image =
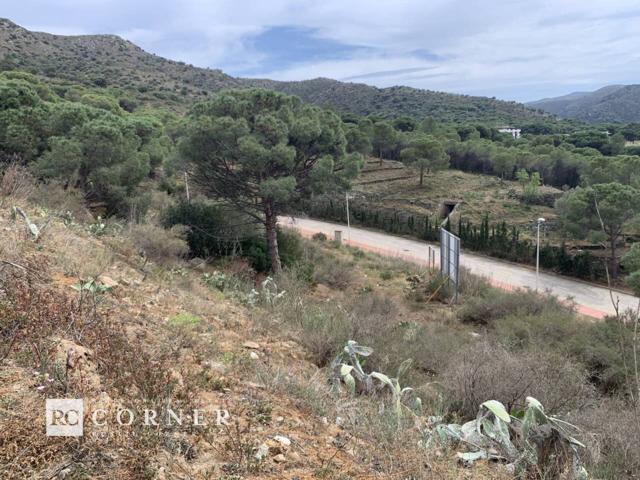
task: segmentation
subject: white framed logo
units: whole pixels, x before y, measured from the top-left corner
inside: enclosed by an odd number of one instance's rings
[[[46,419],[46,436],[55,436],[78,437],[83,435],[84,405],[83,399],[46,399],[45,411]]]

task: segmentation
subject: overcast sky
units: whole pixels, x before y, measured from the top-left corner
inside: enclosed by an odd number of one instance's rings
[[[365,83],[381,87],[399,85],[525,101],[618,83],[640,83],[640,3],[636,0],[483,0],[297,0],[0,0],[0,14],[29,29],[61,34],[105,33],[117,34],[158,55],[204,67],[220,68],[232,75],[291,80],[325,77]]]

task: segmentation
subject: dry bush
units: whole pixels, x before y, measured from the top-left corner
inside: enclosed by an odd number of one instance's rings
[[[3,207],[8,198],[11,198],[11,201],[25,201],[32,195],[36,188],[35,181],[27,169],[23,166],[16,163],[10,163],[0,174],[0,207]]]
[[[337,352],[350,338],[351,329],[349,316],[345,310],[338,305],[328,305],[313,305],[306,307],[298,318],[299,332],[299,341],[309,352],[314,363],[319,366],[325,366],[332,360]]]
[[[65,274],[84,280],[97,278],[102,274],[110,267],[114,260],[114,254],[94,241],[78,237],[68,232],[59,232],[55,235],[50,235],[48,239],[48,243],[54,251],[58,252],[60,264],[64,266]]]
[[[487,279],[479,275],[472,274],[467,268],[461,266],[460,270],[459,293],[466,297],[478,297],[486,294],[492,288]]]
[[[315,271],[314,278],[316,282],[324,284],[336,289],[343,290],[353,283],[353,267],[335,258],[325,255],[320,255],[315,257]]]
[[[407,325],[399,329],[403,336],[397,343],[398,354],[402,354],[407,358],[412,358],[416,369],[431,375],[441,374],[455,358],[453,352],[457,352],[474,339],[468,332],[461,328],[452,321],[432,321],[424,324]]]
[[[570,312],[571,308],[560,304],[557,298],[529,290],[521,290],[515,293],[507,292],[496,289],[489,289],[481,296],[468,298],[458,312],[458,318],[464,323],[483,325],[490,325],[503,318],[514,315],[539,315],[552,312]]]
[[[621,400],[609,399],[592,408],[583,409],[572,415],[568,420],[576,425],[584,432],[579,439],[585,443],[590,454],[586,459],[588,469],[594,477],[611,480],[631,478],[640,471],[640,416],[633,406]]]
[[[476,415],[481,404],[487,400],[497,400],[503,403],[509,411],[523,407],[527,395],[540,400],[548,414],[561,414],[589,404],[595,396],[594,388],[588,384],[586,372],[562,355],[543,351],[527,351],[513,353],[498,345],[483,340],[455,353],[455,358],[443,374],[443,382],[449,391],[452,407],[466,417],[470,418]]]
[[[188,254],[189,248],[185,239],[186,233],[184,227],[174,227],[168,230],[151,224],[137,224],[131,226],[129,233],[129,237],[138,250],[142,254],[147,258],[159,264],[168,265],[175,265]]]
[[[70,187],[66,187],[58,181],[50,181],[46,183],[39,183],[33,190],[29,198],[32,202],[38,205],[45,206],[49,211],[53,211],[60,215],[64,215],[66,219],[70,214],[74,220],[83,223],[87,223],[93,221],[93,216],[86,206],[83,192]]]
[[[519,315],[508,316],[495,323],[490,333],[500,343],[514,349],[543,349],[556,351],[566,355],[580,363],[590,372],[590,379],[604,393],[622,392],[627,390],[628,381],[625,362],[628,366],[633,363],[631,343],[633,336],[632,324],[626,327],[613,319],[595,322],[586,322],[567,312],[555,312],[551,311],[538,315],[523,316]]]

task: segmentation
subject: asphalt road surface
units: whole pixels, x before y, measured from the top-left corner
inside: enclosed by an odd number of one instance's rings
[[[435,253],[435,262],[439,266],[439,245],[354,227],[347,229],[346,225],[308,219],[285,217],[280,217],[279,221],[282,226],[294,228],[307,237],[318,232],[324,232],[329,238],[333,238],[335,230],[341,230],[343,240],[349,244],[385,255],[402,258],[416,263],[427,264],[430,247]],[[615,313],[609,290],[600,286],[545,272],[540,272],[539,281],[539,289],[548,291],[561,299],[573,299],[579,312],[592,317],[599,318]],[[536,289],[536,276],[535,269],[479,255],[461,252],[460,265],[469,269],[472,273],[485,277],[495,286],[509,290],[524,288]],[[638,299],[632,295],[614,291],[614,299],[619,302],[621,310],[638,307]]]

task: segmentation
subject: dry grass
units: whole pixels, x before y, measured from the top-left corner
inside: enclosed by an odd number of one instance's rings
[[[513,225],[527,225],[532,219],[542,216],[552,222],[556,217],[553,208],[535,205],[526,205],[509,195],[510,189],[519,192],[523,189],[516,181],[503,181],[493,176],[468,173],[456,170],[446,170],[426,175],[423,186],[419,187],[417,173],[414,178],[356,186],[355,190],[370,196],[372,205],[377,205],[388,208],[395,208],[416,214],[437,215],[442,201],[451,200],[462,202],[457,211],[465,218],[479,225],[485,213],[489,213],[494,222],[508,217]],[[372,172],[362,174],[359,180],[365,181],[385,178],[390,172]],[[393,177],[413,173],[406,169],[391,172]],[[544,193],[559,191],[553,188],[544,186],[540,191]],[[399,162],[385,162],[385,165],[404,166]]]
[[[475,417],[481,404],[488,399],[498,400],[504,404],[509,412],[524,408],[526,396],[531,396],[539,400],[549,414],[564,414],[589,404],[595,397],[594,388],[588,384],[587,373],[562,355],[541,351],[530,351],[513,353],[496,344],[483,341],[479,341],[458,352],[443,375],[443,382],[448,388],[452,408],[467,418]]]
[[[188,254],[189,248],[185,239],[186,233],[185,228],[176,226],[169,230],[150,224],[135,224],[130,227],[128,234],[133,244],[143,256],[157,263],[165,265],[176,265]]]

